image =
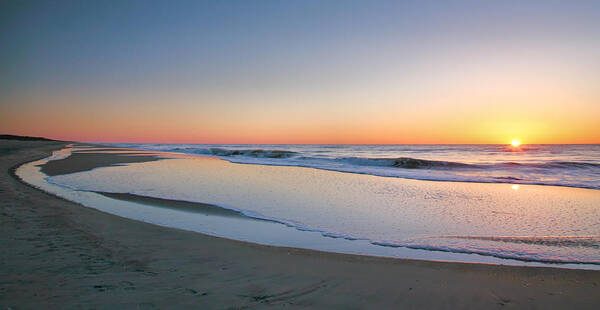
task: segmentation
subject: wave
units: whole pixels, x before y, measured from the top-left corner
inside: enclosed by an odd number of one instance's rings
[[[371,158],[348,157],[338,159],[351,164],[369,166],[385,166],[390,167],[411,169],[428,168],[442,168],[449,169],[453,168],[472,169],[484,169],[519,168],[561,168],[565,169],[574,168],[584,169],[595,168],[600,168],[600,164],[595,163],[583,162],[554,161],[543,163],[528,163],[506,162],[478,164],[473,164],[457,162],[447,161],[430,160],[406,157],[394,158]]]
[[[307,156],[302,156],[299,152],[281,150],[247,149],[237,150],[239,149],[211,148],[198,150],[196,153],[224,157],[230,157],[237,156],[257,158],[293,158],[306,161],[315,160],[325,160],[360,166],[388,167],[392,168],[415,169],[479,169],[483,170],[512,168],[565,169],[575,168],[580,169],[600,168],[600,164],[596,163],[577,161],[558,161],[526,163],[510,162],[487,163],[477,164],[449,161],[422,159],[423,158],[401,157],[394,158],[386,157],[350,157],[328,158],[319,158]]]
[[[525,146],[515,147],[511,146],[507,146],[502,149],[502,152],[508,152],[512,153],[517,152],[522,152],[535,151],[540,149],[537,147]]]
[[[340,158],[339,160],[355,165],[374,166],[383,166],[408,169],[431,168],[462,168],[477,167],[474,165],[456,162],[429,160],[408,157],[392,158],[372,158],[350,157]]]
[[[419,238],[400,243],[392,242],[373,242],[373,244],[386,247],[398,248],[402,247],[407,248],[424,250],[490,256],[505,259],[512,259],[521,261],[563,264],[585,264],[600,265],[600,261],[596,255],[600,245],[600,236],[474,236],[433,236]],[[574,256],[567,248],[577,248],[579,255]],[[530,246],[524,249],[522,244]],[[461,240],[465,242],[456,242]]]
[[[513,243],[527,244],[548,246],[571,247],[580,247],[600,249],[600,236],[439,236],[437,237],[426,237],[433,239],[461,239],[476,240],[489,241]]]
[[[576,168],[583,169],[596,168],[600,168],[600,164],[596,163],[585,162],[573,161],[550,161],[543,163],[526,163],[508,162],[497,164],[500,165],[518,167],[544,168]]]
[[[386,157],[351,157],[329,158],[319,158],[303,156],[298,152],[273,149],[237,149],[215,148],[198,148],[194,149],[180,148],[175,148],[168,151],[191,153],[216,156],[221,157],[237,157],[264,158],[294,158],[307,161],[314,160],[322,160],[337,161],[353,165],[362,166],[368,166],[389,167],[410,169],[429,168],[482,168],[478,165],[457,162],[430,160],[417,158],[405,157],[392,158]]]
[[[454,168],[463,169],[482,169],[517,168],[577,168],[581,169],[600,168],[600,163],[596,163],[581,161],[556,161],[524,163],[514,162],[507,162],[485,163],[478,164],[417,158],[407,157],[350,157],[320,158],[308,156],[302,156],[302,153],[293,151],[273,149],[247,149],[209,148],[181,148],[177,147],[166,151],[190,153],[223,157],[277,158],[285,159],[288,158],[294,158],[298,160],[325,160],[342,162],[348,164],[360,166],[366,166],[389,167],[409,169],[430,169],[434,168],[443,169],[450,169]]]
[[[390,158],[388,157],[375,158],[369,157],[351,157],[329,158],[319,158],[304,156],[298,152],[274,149],[238,149],[216,148],[184,148],[177,147],[167,151],[190,153],[205,155],[210,155],[220,157],[239,157],[262,158],[272,158],[276,159],[295,158],[301,160],[326,160],[343,162],[351,165],[366,166],[392,167],[409,169],[430,168],[475,168],[481,166],[457,162],[432,160],[407,157]]]
[[[206,154],[218,156],[222,157],[237,156],[244,156],[258,158],[287,158],[295,156],[299,154],[299,153],[291,151],[279,150],[248,149],[241,149],[243,150],[235,149],[213,148],[206,149],[202,149],[197,153],[202,154]]]
[[[600,261],[583,259],[585,260],[545,256],[540,257],[539,254],[531,253],[526,250],[503,250],[491,248],[489,249],[482,248],[476,249],[475,248],[471,249],[458,247],[446,246],[413,245],[401,245],[392,243],[380,242],[372,242],[372,244],[380,246],[396,248],[402,247],[412,249],[464,254],[474,254],[484,256],[494,257],[504,259],[509,259],[526,262],[531,262],[553,264],[577,264],[600,265]]]

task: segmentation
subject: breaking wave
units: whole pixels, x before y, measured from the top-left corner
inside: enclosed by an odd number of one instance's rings
[[[474,168],[478,166],[455,162],[443,161],[429,160],[405,157],[395,158],[371,158],[349,157],[338,159],[341,161],[356,165],[371,166],[382,166],[408,169],[431,168]]]
[[[241,150],[233,149],[215,148],[211,148],[207,150],[201,150],[198,154],[207,154],[211,155],[227,157],[232,156],[244,156],[258,158],[287,158],[292,157],[298,155],[298,153],[290,151],[278,150],[249,149]]]

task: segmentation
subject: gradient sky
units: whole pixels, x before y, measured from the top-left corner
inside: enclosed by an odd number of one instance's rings
[[[506,143],[519,138],[525,143],[600,143],[600,1],[146,1],[1,1],[0,12],[0,132],[81,141],[203,143]]]

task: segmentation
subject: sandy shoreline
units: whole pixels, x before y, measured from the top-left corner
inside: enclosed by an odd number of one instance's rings
[[[600,306],[600,272],[594,271],[431,262],[347,255],[297,249],[265,246],[229,240],[180,230],[161,227],[114,216],[59,199],[24,184],[12,177],[10,169],[21,163],[44,157],[63,144],[54,142],[32,142],[0,141],[0,165],[3,171],[0,179],[2,243],[4,250],[0,255],[0,307],[25,308],[216,308],[342,308],[347,309],[404,307],[408,308],[439,309],[473,308],[480,309],[511,307],[520,308],[561,308],[594,309]],[[81,165],[103,160],[99,155],[81,158]]]
[[[113,156],[105,156],[102,154],[79,152],[75,152],[67,159],[63,159],[51,161],[45,164],[41,167],[41,171],[48,176],[53,176],[63,174],[67,174],[91,170],[95,168],[119,164],[123,164],[139,162],[144,162],[158,160],[158,157],[149,155],[132,152],[114,154],[110,154]],[[68,164],[63,163],[68,160]]]

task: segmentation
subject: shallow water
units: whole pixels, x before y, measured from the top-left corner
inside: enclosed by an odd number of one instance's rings
[[[506,145],[209,145],[187,144],[130,144],[118,143],[110,145],[150,150],[214,156],[238,163],[308,167],[353,173],[427,180],[501,183],[553,185],[600,189],[600,145],[524,145],[517,147]]]
[[[309,232],[345,242],[343,247],[353,248],[353,242],[360,246],[350,252],[401,257],[415,257],[394,249],[419,249],[419,258],[439,258],[435,253],[445,252],[540,262],[600,264],[600,192],[596,190],[549,186],[449,182],[434,182],[335,172],[309,168],[235,164],[215,158],[169,154],[172,159],[96,169],[91,171],[46,178],[50,185],[80,193],[94,191],[135,194],[143,196],[208,203],[240,211],[248,216],[267,219],[275,223],[282,223],[304,234]],[[272,244],[271,237],[250,237],[249,231],[242,228],[246,224],[233,227],[225,225],[211,229],[212,234],[263,243]],[[277,239],[276,245],[286,245],[335,251],[336,245],[317,246],[321,241],[294,234],[293,240]],[[166,225],[189,229],[195,222],[180,221]],[[454,256],[457,261],[470,261],[464,256]]]

